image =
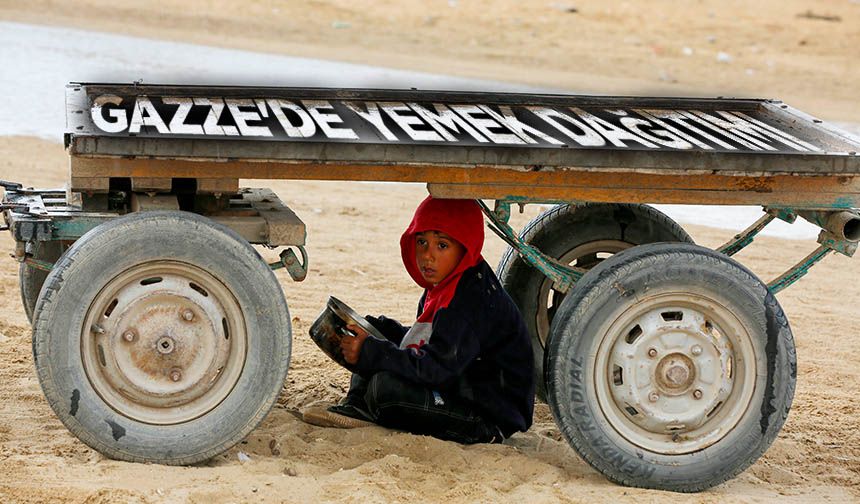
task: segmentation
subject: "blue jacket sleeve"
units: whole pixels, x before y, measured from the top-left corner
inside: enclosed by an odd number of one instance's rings
[[[469,363],[479,355],[480,349],[479,340],[473,329],[470,319],[465,313],[460,313],[450,307],[438,311],[434,318],[430,340],[419,349],[400,349],[395,343],[379,341],[368,337],[363,344],[356,367],[361,371],[371,373],[381,371],[389,371],[424,386],[443,389],[454,385]]]

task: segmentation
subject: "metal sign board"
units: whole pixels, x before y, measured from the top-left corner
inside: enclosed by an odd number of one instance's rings
[[[446,164],[451,165],[511,165],[576,167],[609,166],[639,168],[677,167],[677,158],[695,168],[697,155],[742,154],[722,169],[769,171],[775,169],[807,171],[818,167],[828,173],[856,172],[860,167],[856,157],[860,144],[853,138],[775,100],[610,97],[450,92],[403,90],[141,86],[72,83],[68,87],[68,141],[73,155],[107,155],[196,158],[224,158]],[[797,168],[778,164],[795,157]],[[87,138],[100,138],[100,142],[87,142]]]

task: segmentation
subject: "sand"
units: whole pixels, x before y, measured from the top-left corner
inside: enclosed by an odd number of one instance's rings
[[[311,269],[307,281],[294,284],[283,271],[278,272],[294,323],[292,366],[277,406],[246,441],[205,464],[183,468],[112,462],[67,433],[44,400],[33,369],[29,326],[20,303],[15,261],[0,259],[0,502],[112,503],[117,502],[451,502],[659,502],[670,498],[682,502],[850,502],[860,500],[860,404],[860,338],[853,324],[860,287],[850,280],[860,274],[860,261],[831,256],[778,298],[792,322],[798,353],[798,386],[791,414],[777,441],[756,464],[736,478],[703,494],[679,495],[614,486],[589,467],[562,441],[545,405],[538,405],[533,428],[502,445],[466,446],[374,427],[349,431],[312,427],[297,419],[301,407],[337,400],[346,390],[348,374],[322,355],[306,334],[329,294],[337,295],[362,313],[382,313],[409,321],[420,293],[399,264],[398,237],[426,190],[422,185],[255,181],[244,184],[272,188],[308,223]],[[368,63],[600,92],[658,92],[662,94],[736,94],[777,97],[829,119],[860,122],[860,107],[848,82],[857,82],[860,6],[853,2],[758,1],[754,10],[741,2],[696,2],[677,7],[671,2],[590,3],[453,2],[313,2],[272,7],[268,2],[212,2],[193,0],[181,4],[92,1],[74,3],[33,1],[24,6],[0,1],[0,19],[59,24],[163,38]],[[60,145],[29,137],[0,138],[0,177],[38,186],[63,185],[68,160]],[[763,237],[737,257],[767,281],[813,250],[815,243]],[[696,242],[713,248],[732,236],[730,231],[688,226]],[[484,256],[494,265],[504,249],[500,240],[489,238]],[[814,14],[841,16],[840,23],[795,16],[812,8]],[[522,227],[540,209],[527,206],[525,214],[512,217],[515,227]],[[11,252],[13,243],[7,233],[0,233],[0,249]],[[733,56],[729,64],[715,61],[719,50]],[[205,8],[206,14],[191,16],[191,8]]]

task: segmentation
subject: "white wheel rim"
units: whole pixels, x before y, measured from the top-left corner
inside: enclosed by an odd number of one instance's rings
[[[177,261],[152,261],[131,268],[110,280],[90,304],[81,333],[81,354],[87,376],[95,391],[112,408],[122,415],[144,423],[167,425],[187,422],[210,412],[229,395],[242,373],[247,350],[247,333],[241,307],[229,289],[211,274],[195,266]]]
[[[692,293],[664,293],[645,297],[626,309],[609,324],[594,357],[594,380],[599,406],[609,424],[622,437],[640,448],[661,454],[678,455],[702,450],[724,438],[738,423],[749,407],[754,393],[757,374],[757,360],[749,329],[726,306],[712,298]]]
[[[598,240],[583,244],[572,249],[557,259],[560,263],[587,269],[591,269],[605,259],[614,254],[634,246],[630,243],[618,240]],[[554,312],[562,302],[565,295],[553,289],[554,283],[544,276],[538,292],[538,299],[537,310],[535,314],[537,335],[541,345],[545,347]],[[594,258],[587,263],[579,263],[580,259],[588,257]]]

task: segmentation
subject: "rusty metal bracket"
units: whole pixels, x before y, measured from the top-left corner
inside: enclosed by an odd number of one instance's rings
[[[488,228],[519,253],[521,257],[548,278],[554,282],[553,288],[563,293],[568,292],[575,282],[585,274],[585,270],[565,265],[546,255],[536,248],[523,241],[507,223],[510,216],[510,202],[497,199],[494,210],[490,210],[488,206],[480,200],[476,200],[489,220]]]
[[[773,213],[776,217],[790,224],[794,223],[798,217],[798,213],[794,209],[788,208],[766,208],[767,213]]]
[[[301,263],[291,248],[286,249],[280,253],[280,261],[268,265],[273,271],[281,268],[285,268],[293,280],[298,282],[302,281],[306,278],[308,270],[308,256],[304,246],[296,246],[302,257]]]
[[[819,234],[818,239],[819,244],[824,247],[851,258],[857,250],[859,242],[842,239],[823,229]]]
[[[494,208],[493,213],[498,221],[506,225],[509,221],[511,213],[511,203],[506,200],[496,200]],[[485,214],[489,209],[485,207],[482,202],[482,208],[484,208]]]
[[[24,260],[23,263],[30,267],[44,271],[50,271],[54,268],[54,263],[35,259],[28,255]]]

